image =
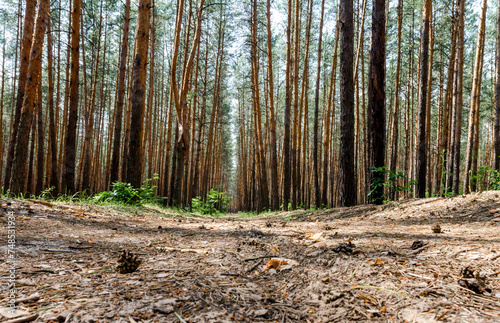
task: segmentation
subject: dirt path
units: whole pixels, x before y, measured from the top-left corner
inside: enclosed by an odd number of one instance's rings
[[[0,274],[5,281],[9,276],[7,233],[9,211],[16,216],[16,298],[36,296],[17,305],[25,314],[40,314],[36,322],[246,322],[338,322],[355,321],[414,322],[500,322],[500,199],[497,191],[449,199],[428,199],[394,203],[382,207],[366,206],[318,211],[298,211],[248,219],[227,216],[221,219],[182,216],[150,207],[144,209],[56,203],[53,207],[30,201],[1,200],[0,220],[1,230]],[[123,275],[113,270],[123,249],[137,254],[142,262],[137,272]],[[2,288],[0,296],[0,317],[5,313],[9,298],[8,289]],[[263,270],[270,258],[288,259],[277,269]],[[443,233],[435,233],[430,229],[438,222]],[[471,271],[462,272],[467,265]]]

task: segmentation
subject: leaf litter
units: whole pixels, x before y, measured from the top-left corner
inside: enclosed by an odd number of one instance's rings
[[[16,266],[17,318],[5,316],[6,307],[0,307],[2,320],[23,319],[39,322],[344,322],[348,321],[435,322],[496,322],[500,316],[500,221],[497,211],[500,207],[498,192],[485,192],[455,198],[435,198],[394,202],[378,208],[372,205],[314,211],[280,212],[261,217],[242,219],[232,215],[217,219],[178,215],[152,207],[134,209],[115,206],[83,205],[67,203],[40,203],[35,200],[1,200],[0,220],[3,228],[7,227],[7,212],[12,211],[16,216]],[[0,246],[0,274],[4,280],[9,274],[6,245]],[[7,304],[9,295],[5,289],[0,292],[1,304]],[[7,230],[0,230],[1,241],[7,241]],[[434,230],[439,224],[440,234]]]

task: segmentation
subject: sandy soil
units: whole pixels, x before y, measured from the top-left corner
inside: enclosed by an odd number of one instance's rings
[[[218,219],[176,214],[153,207],[136,208],[65,203],[42,204],[38,201],[0,200],[0,274],[5,283],[10,275],[7,236],[9,211],[15,215],[16,243],[15,285],[18,315],[40,322],[337,322],[360,321],[405,322],[500,322],[500,198],[498,192],[484,192],[455,198],[436,198],[396,202],[381,207],[365,206],[314,211],[298,211],[267,214],[261,217],[243,218],[233,214]],[[114,270],[123,250],[133,252],[142,262],[137,271],[123,275]],[[7,321],[9,296],[6,283],[0,292],[0,318]]]

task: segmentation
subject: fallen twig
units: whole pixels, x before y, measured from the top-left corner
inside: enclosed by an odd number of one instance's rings
[[[392,290],[380,287],[374,286],[357,286],[355,285],[351,288],[354,289],[359,289],[363,288],[376,289],[382,290],[396,294],[404,297],[408,297],[409,296],[402,293]]]
[[[274,256],[270,255],[266,255],[264,256],[263,256],[251,258],[244,259],[245,262],[249,261],[258,260],[266,258],[270,258]]]
[[[54,205],[54,204],[49,202],[37,200],[32,199],[28,199],[28,201],[33,202],[31,203],[41,204],[48,207],[53,207]]]
[[[4,321],[4,323],[22,323],[29,322],[33,321],[37,319],[39,315],[37,314],[33,314],[31,315],[22,317],[13,319],[12,320]]]
[[[15,304],[31,302],[32,301],[36,301],[40,299],[40,297],[38,293],[36,293],[32,295],[24,298],[22,298],[15,300]]]

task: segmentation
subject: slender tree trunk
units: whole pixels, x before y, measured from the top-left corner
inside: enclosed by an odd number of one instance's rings
[[[394,104],[391,132],[392,132],[390,136],[391,140],[391,144],[390,145],[391,149],[391,153],[389,163],[389,170],[396,173],[398,152],[399,134],[399,96],[401,61],[401,46],[403,15],[403,0],[398,0],[398,19],[397,26],[398,30],[397,41],[397,57],[395,79]],[[395,191],[389,191],[389,199],[394,201],[395,197]]]
[[[83,159],[80,163],[82,170],[82,185],[81,189],[85,191],[92,191],[90,183],[91,181],[92,145],[91,140],[93,136],[94,126],[95,103],[97,94],[98,72],[100,60],[102,25],[102,1],[100,7],[99,21],[97,47],[94,59],[94,67],[92,72],[91,83],[90,103],[89,105],[86,99],[85,116],[85,122],[84,139],[82,143]],[[82,41],[82,52],[84,57],[83,45]],[[104,88],[104,84],[101,84],[101,89]],[[83,88],[87,88],[85,84]],[[82,32],[82,39],[83,37],[83,30]]]
[[[271,21],[271,0],[266,0],[267,40],[268,83],[268,96],[270,119],[270,159],[271,183],[270,190],[271,188],[271,210],[279,210],[279,196],[278,173],[277,141],[276,136],[276,114],[274,104],[274,89],[273,66],[272,40]],[[320,37],[320,44],[321,42],[321,35]]]
[[[297,174],[298,180],[298,188],[299,192],[298,201],[304,207],[309,208],[311,202],[305,200],[306,190],[309,191],[309,186],[305,186],[307,175],[306,177],[308,166],[307,159],[307,151],[308,135],[309,131],[308,127],[309,87],[309,64],[310,42],[310,38],[311,30],[313,5],[312,0],[308,0],[307,5],[307,21],[306,26],[305,49],[302,77],[302,81],[299,114],[299,119],[298,144],[300,148],[301,142],[302,141],[301,149],[298,152],[298,163],[303,167],[298,169],[299,173]],[[303,116],[303,122],[302,119],[302,114]]]
[[[439,178],[441,181],[441,196],[443,192],[447,192],[451,191],[451,182],[452,178],[451,173],[451,168],[452,164],[451,159],[452,145],[451,140],[453,113],[453,88],[455,75],[454,70],[455,64],[455,60],[457,53],[457,42],[458,22],[456,18],[455,8],[452,9],[454,21],[451,32],[451,40],[452,40],[450,53],[446,88],[444,102],[442,139],[440,149],[442,164]],[[444,170],[446,174],[442,174]]]
[[[155,16],[155,4],[154,0],[152,0],[152,8],[151,15],[152,17],[150,29],[151,37],[150,45],[151,49],[150,48],[149,81],[149,86],[147,102],[147,112],[145,118],[146,125],[146,129],[143,133],[144,140],[143,141],[143,147],[144,151],[148,146],[148,154],[147,175],[146,179],[151,179],[153,175],[152,171],[153,155],[153,151],[152,124],[155,125],[153,121],[154,114],[153,109],[154,88],[155,82],[154,83],[155,71],[155,45],[156,41]]]
[[[464,194],[469,193],[469,189],[475,190],[476,174],[473,165],[475,159],[477,163],[477,153],[475,149],[478,145],[476,134],[479,134],[479,116],[482,72],[482,63],[484,51],[485,26],[487,6],[487,0],[483,0],[479,26],[478,37],[477,41],[475,63],[470,102],[470,107],[466,153],[466,157],[464,171],[464,175],[463,190]]]
[[[41,71],[42,55],[45,32],[46,31],[49,18],[49,0],[39,0],[39,8],[34,33],[32,46],[30,46],[31,52],[29,58],[29,64],[27,74],[25,92],[19,123],[19,131],[16,144],[12,169],[11,192],[15,195],[26,191],[26,180],[27,176],[26,169],[26,162],[28,155],[28,150],[29,135],[32,124],[31,124],[34,114],[36,93],[38,92],[39,82],[41,82]]]
[[[431,2],[431,10],[429,16],[429,45],[428,72],[427,88],[426,119],[426,153],[427,165],[426,184],[426,188],[430,196],[434,195],[433,194],[432,171],[433,169],[431,145],[431,121],[432,117],[431,113],[432,95],[433,73],[434,51],[434,28],[432,6]]]
[[[16,143],[19,130],[21,111],[24,101],[26,84],[29,64],[30,62],[30,55],[33,37],[33,32],[35,20],[35,12],[36,0],[26,0],[25,14],[24,18],[22,40],[21,45],[19,75],[18,77],[17,92],[14,114],[14,120],[11,129],[7,154],[6,163],[4,183],[4,190],[6,191],[10,189],[11,173]]]
[[[283,146],[283,172],[284,176],[283,191],[283,210],[288,211],[288,204],[290,200],[291,186],[291,169],[292,165],[291,163],[290,126],[291,92],[290,83],[291,61],[291,22],[292,0],[288,0],[288,11],[286,35],[286,62],[285,85],[285,100],[284,123]]]
[[[335,140],[331,140],[334,135],[331,130],[331,120],[334,120],[335,110],[336,83],[337,69],[337,59],[340,30],[340,17],[337,19],[334,48],[330,78],[330,82],[326,112],[323,117],[324,121],[323,148],[323,161],[321,201],[321,205],[328,205],[328,191],[334,192],[333,181],[330,180],[330,185],[329,182],[329,178],[332,179],[329,175],[329,169],[331,170],[333,163],[330,157],[330,149],[331,143]],[[330,205],[335,204],[332,200]],[[340,15],[340,5],[339,7],[339,17]]]
[[[444,105],[444,78],[443,65],[445,64],[440,64],[439,72],[439,76],[438,107],[438,116],[436,134],[435,160],[433,172],[433,194],[436,196],[441,196],[442,192],[441,185],[441,181],[443,160],[442,159],[443,153],[441,150],[443,140],[444,120],[444,114],[445,110]],[[440,62],[444,62],[443,59],[443,51],[441,51]]]
[[[299,100],[299,95],[300,89],[299,85],[300,49],[301,15],[301,6],[302,0],[294,0],[294,16],[293,57],[292,61],[293,67],[292,77],[293,83],[293,94],[292,107],[293,111],[292,136],[292,148],[291,152],[292,168],[291,201],[292,210],[296,209],[300,203],[298,199],[299,187],[299,181],[300,163],[299,159],[300,153],[299,128],[300,123]]]
[[[357,192],[352,186],[355,181],[354,140],[354,91],[353,68],[354,49],[353,43],[354,35],[353,4],[352,0],[341,0],[340,32],[341,34],[340,70],[341,80],[340,84],[341,110],[340,120],[341,120],[339,155],[339,159],[340,163],[339,168],[339,193],[338,200],[339,206],[351,206],[356,204],[357,200]]]
[[[48,101],[49,123],[49,129],[50,155],[51,159],[50,163],[51,167],[50,174],[50,178],[48,181],[48,187],[54,187],[54,193],[58,193],[58,178],[57,155],[57,127],[55,122],[54,101],[54,89],[53,68],[52,45],[51,22],[49,18],[47,29],[47,61],[48,69],[47,67],[48,77],[48,96],[47,103]]]
[[[460,153],[462,120],[463,98],[463,73],[464,51],[464,12],[465,0],[457,0],[457,31],[456,35],[457,39],[457,50],[454,65],[453,105],[452,124],[451,130],[450,147],[451,147],[448,168],[449,179],[448,184],[451,188],[454,195],[459,195]]]
[[[76,143],[78,114],[79,94],[79,63],[80,46],[79,48],[80,30],[81,0],[73,0],[71,12],[71,67],[69,102],[69,111],[66,134],[65,161],[65,168],[63,172],[63,178],[62,191],[66,190],[70,194],[75,193],[75,175],[76,153]]]
[[[493,165],[494,169],[500,171],[500,0],[499,0],[497,6],[498,4],[497,13],[497,28],[496,49],[495,64],[496,68],[495,73],[495,110],[494,133],[494,161]]]
[[[319,31],[318,49],[317,68],[315,88],[314,111],[313,145],[313,171],[314,193],[314,204],[317,208],[321,206],[321,195],[319,183],[320,172],[319,171],[318,155],[319,153],[318,149],[319,141],[319,95],[320,85],[321,69],[322,47],[323,25],[325,0],[322,0],[321,5],[321,9]],[[327,188],[325,186],[324,190]]]
[[[370,166],[376,168],[372,171],[370,184],[372,193],[371,200],[376,204],[383,204],[383,199],[384,189],[383,185],[385,175],[383,169],[385,162],[385,157],[384,159],[386,138],[385,133],[385,117],[386,113],[385,104],[385,46],[386,40],[385,17],[385,0],[373,0],[372,23],[372,44],[371,48],[368,87],[368,124],[369,138],[368,142],[369,146],[368,152],[370,155]]]
[[[259,183],[261,196],[262,208],[267,210],[269,206],[269,201],[268,197],[269,195],[267,179],[266,161],[265,154],[264,144],[262,136],[262,125],[260,103],[259,78],[259,72],[257,52],[257,0],[253,0],[252,8],[251,31],[251,36],[252,40],[251,45],[252,80],[253,94],[253,105],[255,118],[256,140],[257,149],[256,153],[258,166],[258,171],[260,175]]]
[[[426,138],[431,134],[426,134],[427,102],[427,95],[429,64],[429,40],[430,16],[432,13],[432,0],[425,0],[423,7],[423,18],[421,33],[420,57],[419,66],[419,87],[418,110],[418,121],[415,165],[416,169],[417,181],[415,196],[421,198],[425,197],[426,185],[427,156],[426,153]]]
[[[36,182],[35,186],[34,195],[38,196],[41,192],[43,188],[44,162],[44,129],[43,124],[42,101],[42,85],[41,74],[40,76],[40,80],[38,83],[38,95],[36,108],[37,126],[37,155]],[[48,17],[47,21],[51,19]]]
[[[65,168],[66,156],[66,147],[67,127],[69,111],[70,84],[70,62],[72,51],[69,45],[66,52],[66,60],[65,85],[63,105],[63,114],[61,122],[60,131],[60,142],[58,162],[59,176],[59,193],[65,193],[65,188],[63,186]],[[67,43],[70,44],[72,35],[71,17],[72,13],[70,9],[69,23],[68,30],[68,39]]]
[[[142,148],[142,137],[144,112],[146,79],[147,69],[147,61],[149,45],[150,16],[151,0],[140,0],[137,18],[134,59],[133,66],[133,78],[131,92],[131,109],[130,136],[127,158],[127,182],[131,183],[133,187],[140,187],[142,183],[142,176],[144,161],[144,151]]]
[[[121,49],[119,67],[119,71],[116,108],[114,124],[113,148],[111,166],[111,175],[110,180],[112,183],[119,180],[120,157],[122,134],[122,121],[125,92],[125,84],[126,68],[128,48],[129,29],[130,19],[130,0],[125,0],[125,8],[123,30],[123,36],[121,45]]]
[[[4,148],[3,144],[4,132],[3,124],[4,118],[3,120],[4,106],[4,96],[5,74],[5,52],[6,42],[4,42],[2,48],[2,76],[0,94],[0,149],[0,184],[2,180],[3,170],[3,166],[2,168],[4,156],[3,149]],[[5,32],[5,27],[4,29],[4,34]]]
[[[171,80],[173,95],[177,118],[179,135],[178,141],[176,144],[178,168],[177,170],[176,189],[174,190],[176,195],[175,199],[177,203],[183,204],[181,198],[187,196],[187,185],[182,185],[182,181],[187,184],[188,169],[185,166],[185,162],[189,157],[190,131],[189,111],[187,104],[187,95],[189,88],[194,60],[197,52],[197,47],[200,40],[201,32],[201,24],[204,5],[204,0],[200,0],[198,8],[197,24],[192,46],[183,71],[181,81],[180,92],[178,87],[176,75],[180,38],[181,27],[183,11],[184,0],[180,0],[177,10],[176,26],[176,30],[172,60],[171,73]],[[185,51],[189,46],[185,44]]]

